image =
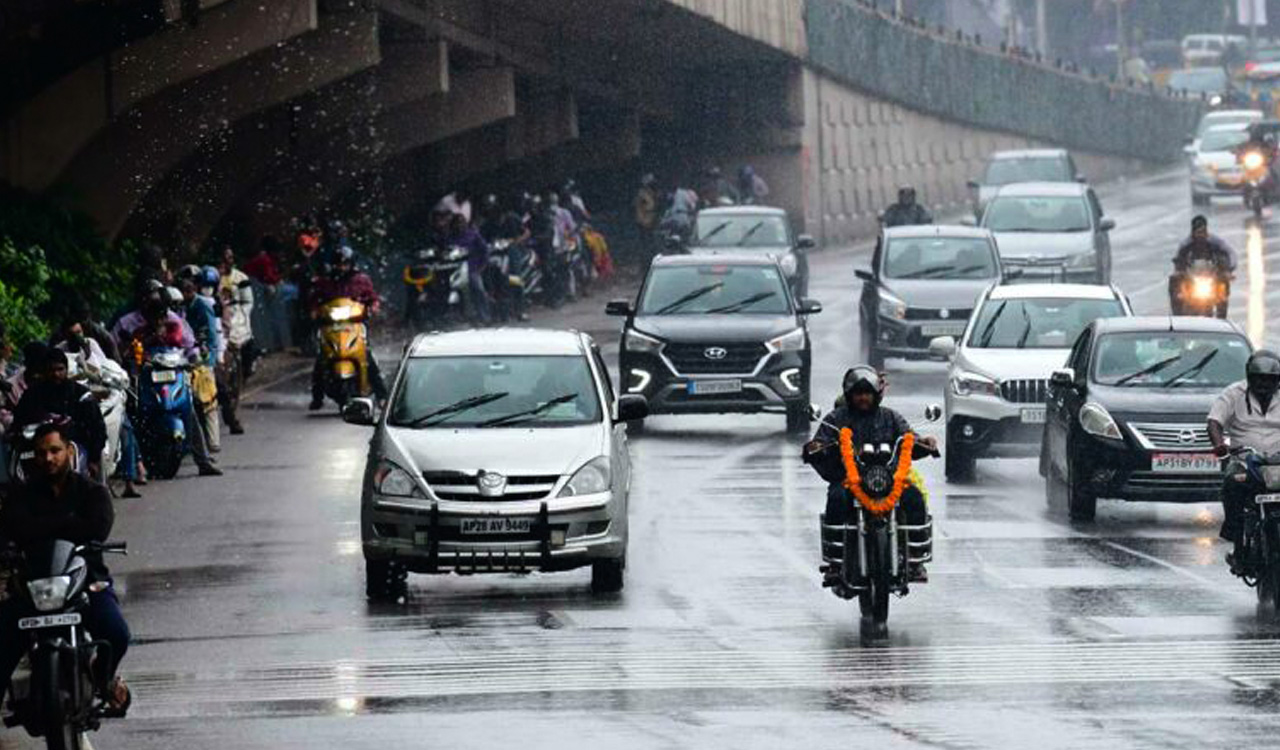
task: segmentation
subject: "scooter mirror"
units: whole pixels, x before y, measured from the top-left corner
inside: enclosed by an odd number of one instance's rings
[[[927,422],[936,422],[941,419],[943,410],[941,406],[937,404],[928,404],[924,411],[924,417]]]

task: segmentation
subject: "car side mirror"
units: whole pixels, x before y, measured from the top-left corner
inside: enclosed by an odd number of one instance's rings
[[[814,237],[808,234],[801,234],[797,237],[796,246],[799,249],[811,249],[816,247],[816,242]]]
[[[1101,220],[1099,227],[1101,231],[1108,232],[1116,228],[1116,221],[1110,217],[1106,217]]]
[[[819,301],[807,298],[800,300],[798,311],[800,315],[811,315],[821,313],[823,309],[822,305]]]
[[[967,187],[975,190],[980,189],[980,183],[975,179],[971,179],[966,182]]]
[[[934,403],[927,405],[924,411],[924,417],[926,421],[932,423],[937,422],[942,418],[943,410],[939,404]]]
[[[605,309],[606,315],[611,316],[629,317],[633,316],[635,311],[633,303],[630,300],[622,299],[620,300],[613,300],[608,302]]]
[[[374,426],[376,419],[376,408],[372,398],[356,397],[347,402],[342,409],[341,414],[343,421],[350,424],[361,426]]]
[[[955,338],[951,336],[943,336],[935,338],[930,341],[928,350],[931,357],[940,360],[949,360],[953,358],[957,351],[957,343]]]
[[[649,408],[647,399],[643,395],[629,394],[618,397],[617,405],[617,422],[627,422],[644,420],[649,414]]]
[[[864,281],[874,283],[875,279],[870,270],[859,268],[855,270],[855,276]]]
[[[1071,389],[1076,387],[1075,373],[1073,368],[1064,368],[1055,371],[1051,374],[1050,381],[1051,388],[1059,389]]]

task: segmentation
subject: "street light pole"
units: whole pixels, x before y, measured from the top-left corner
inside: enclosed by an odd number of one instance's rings
[[[1049,50],[1047,28],[1047,11],[1046,6],[1047,0],[1036,0],[1036,14],[1035,16],[1036,24],[1037,49],[1046,60],[1049,56]]]
[[[1124,69],[1126,56],[1126,49],[1124,19],[1124,15],[1123,10],[1124,0],[1115,0],[1116,4],[1116,34],[1117,56],[1117,81],[1124,81]]]

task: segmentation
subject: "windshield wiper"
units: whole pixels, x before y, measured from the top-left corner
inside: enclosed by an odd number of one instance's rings
[[[509,392],[493,392],[470,397],[433,411],[404,423],[397,425],[413,428],[422,428],[429,427],[444,421],[455,415],[466,411],[495,401],[508,396]]]
[[[986,348],[994,334],[996,324],[1002,315],[1008,304],[1008,299],[1000,303],[992,317],[985,326],[979,336],[978,348]]]
[[[748,297],[733,303],[719,307],[706,310],[703,314],[713,314],[732,313],[769,298],[776,296],[776,292],[761,292]]]
[[[1025,327],[1019,338],[1015,347],[1019,349],[1023,348],[1032,331],[1032,323],[1025,306],[1021,307],[1025,323]]]
[[[1189,378],[1200,373],[1218,353],[1218,349],[1215,348],[1209,352],[1195,364],[1189,368],[1171,377],[1164,385],[1164,387],[1177,387],[1183,384],[1179,381],[1185,378]]]
[[[689,303],[711,292],[723,287],[724,282],[716,282],[694,290],[688,293],[659,309],[653,314],[660,315],[669,314]]]
[[[704,242],[714,236],[728,227],[732,223],[729,221],[725,221],[715,227],[710,231],[704,235],[702,235],[696,240],[699,242]]]
[[[1131,373],[1117,380],[1114,384],[1116,386],[1122,386],[1138,378],[1154,374],[1168,367],[1182,359],[1182,355],[1176,355],[1167,359],[1158,362],[1137,372]]]
[[[748,239],[757,231],[765,225],[765,221],[761,220],[755,224],[742,235],[737,244],[739,246],[745,246]]]
[[[526,410],[502,416],[479,423],[477,426],[483,428],[507,425],[531,420],[556,406],[572,401],[578,397],[578,392],[555,397],[536,407]]]
[[[957,270],[955,266],[951,265],[940,265],[921,269],[898,277],[909,279],[918,278],[935,274],[949,272]]]

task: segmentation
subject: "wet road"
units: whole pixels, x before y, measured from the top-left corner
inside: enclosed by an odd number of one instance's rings
[[[357,518],[366,431],[306,412],[303,385],[288,383],[262,393],[245,419],[250,435],[224,439],[225,478],[152,484],[144,500],[122,505],[116,535],[129,540],[134,556],[115,565],[137,641],[125,667],[137,695],[132,715],[93,738],[99,748],[514,747],[774,748],[847,743],[883,747],[1221,747],[1271,744],[1280,724],[1280,631],[1256,624],[1251,592],[1224,571],[1215,507],[1100,504],[1097,524],[1074,526],[1048,512],[1032,460],[982,461],[976,483],[948,486],[937,461],[923,464],[939,533],[930,583],[893,602],[889,641],[869,647],[859,642],[856,607],[819,588],[816,522],[824,487],[796,458],[800,439],[785,436],[781,417],[656,418],[632,447],[636,467],[627,587],[616,597],[592,597],[586,571],[548,576],[413,577],[407,606],[366,605]],[[1164,312],[1167,258],[1189,224],[1186,175],[1173,173],[1102,189],[1105,207],[1120,225],[1113,236],[1116,280],[1142,312]],[[815,321],[815,399],[829,404],[842,372],[858,353],[854,264],[865,261],[865,249],[815,255],[813,293],[827,308]],[[1232,314],[1256,340],[1277,339],[1280,284],[1268,284],[1267,268],[1280,252],[1280,218],[1249,234],[1235,201],[1216,205],[1210,226],[1243,254]],[[943,367],[892,362],[890,403],[918,422],[925,404],[942,400]],[[616,363],[616,332],[597,299],[563,320],[597,333]],[[0,736],[0,748],[29,747],[12,732]]]

